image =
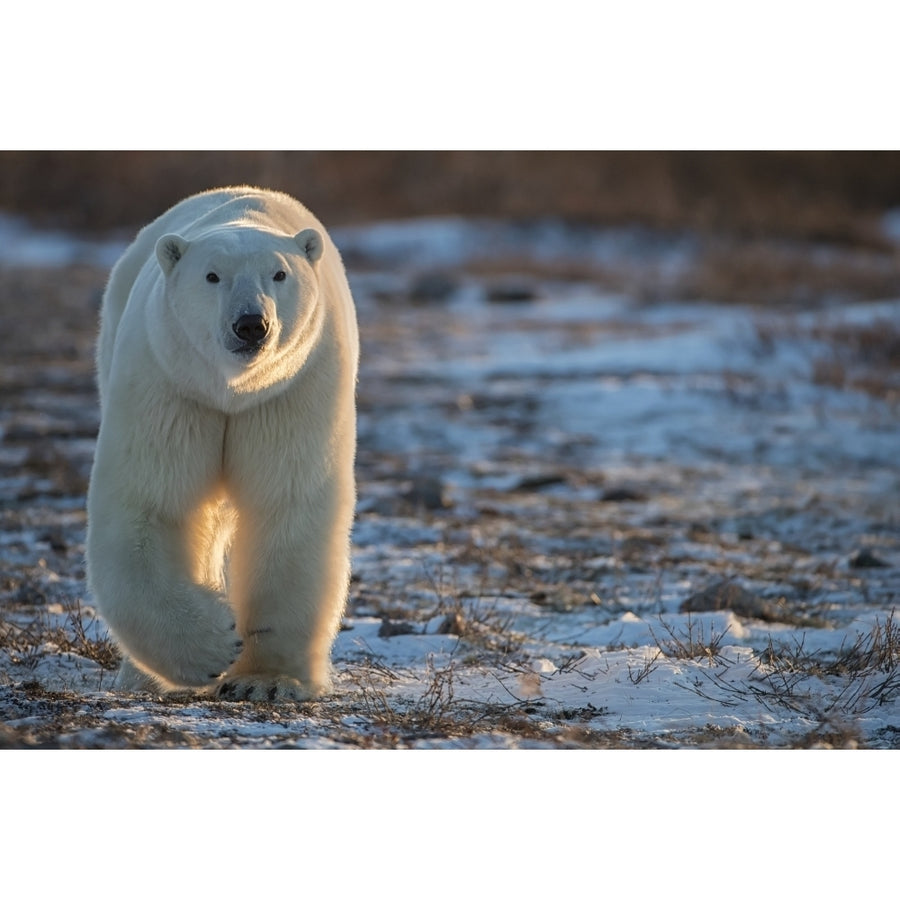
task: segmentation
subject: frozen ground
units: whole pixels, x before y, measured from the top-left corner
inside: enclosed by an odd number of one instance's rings
[[[0,361],[0,746],[94,747],[503,748],[507,747],[900,747],[900,512],[900,299],[850,303],[824,296],[744,307],[684,290],[704,253],[696,238],[559,225],[445,220],[392,223],[336,230],[358,303],[363,349],[359,394],[359,501],[351,600],[335,651],[337,694],[305,706],[225,703],[198,696],[121,696],[108,691],[117,659],[84,586],[84,497],[98,419],[91,362],[97,302],[115,245],[32,232],[18,221],[0,221],[0,307],[7,350]]]

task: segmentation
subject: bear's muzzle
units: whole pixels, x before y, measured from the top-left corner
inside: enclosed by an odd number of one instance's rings
[[[255,353],[265,341],[269,331],[269,324],[263,315],[256,314],[243,314],[232,325],[232,330],[241,343],[232,352],[241,353]]]

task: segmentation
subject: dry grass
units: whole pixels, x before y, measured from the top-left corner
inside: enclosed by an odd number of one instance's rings
[[[778,330],[763,322],[757,324],[757,337],[762,347],[770,346],[777,341],[790,337],[815,340],[822,345],[814,359],[811,376],[814,383],[840,389],[857,390],[892,404],[900,403],[900,323],[890,318],[883,318],[864,324],[846,322],[837,324],[826,322],[804,328],[798,324],[788,331],[783,324]]]
[[[623,730],[605,730],[592,724],[607,712],[589,705],[579,709],[563,709],[551,713],[543,707],[539,698],[521,698],[509,692],[508,701],[478,702],[457,697],[454,689],[464,665],[452,658],[445,665],[435,666],[433,658],[428,661],[426,686],[417,699],[399,696],[389,689],[404,677],[375,660],[370,657],[348,669],[357,697],[354,704],[374,732],[369,738],[378,745],[401,746],[425,740],[462,741],[490,735],[563,748],[622,747],[639,745],[642,738]],[[531,671],[525,667],[509,664],[498,668],[520,673]],[[481,671],[496,675],[491,667],[481,666]]]
[[[0,207],[79,229],[133,228],[154,217],[178,199],[198,190],[230,183],[255,183],[297,194],[328,223],[408,216],[444,214],[526,217],[559,216],[604,223],[640,223],[663,228],[691,227],[714,233],[730,232],[744,237],[787,236],[844,243],[882,244],[877,218],[885,208],[900,205],[900,157],[895,153],[767,152],[503,152],[489,151],[285,152],[27,152],[0,153]]]
[[[53,624],[46,610],[41,606],[35,606],[24,624],[15,621],[0,608],[0,649],[7,654],[11,664],[32,670],[48,655],[69,653],[95,662],[104,669],[112,671],[118,668],[121,657],[113,641],[105,633],[98,637],[89,636],[84,620],[84,613],[79,600],[66,606],[66,618],[63,624]]]
[[[676,281],[643,288],[642,294],[649,299],[659,299],[663,296],[755,305],[776,305],[781,309],[817,306],[825,302],[875,300],[895,296],[900,290],[900,268],[895,250],[889,247],[865,245],[853,248],[831,248],[826,252],[809,244],[768,239],[727,239],[719,238],[705,246],[695,266]]]
[[[883,320],[865,325],[847,325],[840,328],[814,329],[811,335],[827,343],[828,349],[814,364],[813,382],[842,389],[847,388],[858,390],[893,404],[900,402],[900,324],[892,320]]]
[[[877,620],[868,633],[860,633],[850,646],[842,646],[833,659],[823,659],[822,655],[805,652],[802,643],[793,647],[773,647],[771,641],[760,661],[766,668],[764,678],[774,699],[787,705],[795,699],[798,687],[808,678],[839,679],[846,683],[825,708],[825,714],[862,715],[900,696],[900,624],[895,622],[893,609],[884,622]]]
[[[813,744],[825,734],[839,737],[837,745],[843,746],[850,742],[862,743],[856,720],[881,706],[895,701],[900,695],[900,629],[891,611],[885,622],[877,621],[868,633],[860,633],[850,647],[844,647],[830,660],[822,654],[805,651],[802,639],[790,645],[776,643],[770,638],[767,649],[758,656],[756,677],[736,684],[727,678],[727,660],[715,671],[699,670],[704,677],[682,686],[711,702],[733,707],[752,699],[773,711],[785,709],[809,719],[816,724],[807,737]]]
[[[472,732],[475,723],[468,717],[459,714],[454,696],[455,661],[451,660],[446,666],[437,667],[433,657],[429,657],[426,667],[427,687],[415,701],[391,696],[385,688],[400,678],[399,674],[371,659],[353,668],[354,679],[360,690],[360,702],[366,714],[376,726],[401,734],[432,735],[448,735]]]
[[[649,629],[657,647],[656,651],[639,667],[628,666],[629,681],[637,686],[659,668],[660,661],[664,659],[693,660],[705,661],[709,666],[717,665],[723,662],[720,652],[724,638],[728,635],[728,629],[719,633],[710,625],[708,636],[702,621],[698,622],[688,613],[685,628],[679,628],[659,616],[658,620],[665,636],[660,636],[651,628]]]
[[[711,625],[707,635],[702,621],[696,621],[688,614],[685,628],[678,629],[670,623],[659,617],[660,624],[667,636],[661,638],[650,628],[652,636],[664,657],[676,659],[701,659],[712,665],[719,659],[722,642],[728,633],[728,629],[718,634]]]

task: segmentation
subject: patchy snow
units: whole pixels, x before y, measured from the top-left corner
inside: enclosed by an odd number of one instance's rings
[[[14,394],[0,414],[0,490],[3,500],[0,672],[0,736],[6,741],[65,746],[418,747],[422,748],[899,746],[900,742],[900,634],[892,616],[900,595],[900,437],[896,370],[873,369],[865,354],[841,362],[846,378],[825,377],[836,358],[836,336],[851,328],[898,328],[900,300],[797,312],[681,301],[648,305],[585,274],[563,279],[560,265],[650,267],[657,286],[694,263],[697,247],[690,237],[662,238],[637,230],[441,219],[337,229],[358,304],[363,347],[360,382],[359,503],[351,600],[335,649],[336,696],[307,705],[229,704],[194,695],[128,698],[108,691],[112,674],[83,576],[83,490],[95,426],[89,356],[54,375],[52,357],[22,378],[30,357],[15,365]],[[13,219],[0,218],[0,265],[108,265],[120,248],[27,230]],[[499,263],[528,290],[517,299],[491,297]],[[440,297],[416,298],[416,284],[437,271]],[[75,321],[85,348],[92,341],[93,324]]]
[[[127,246],[128,241],[91,240],[74,236],[67,232],[59,230],[53,231],[34,228],[25,219],[0,212],[0,265],[13,267],[30,266],[45,268],[57,268],[75,264],[91,265],[108,268],[112,266]]]
[[[895,208],[890,210],[884,215],[882,223],[882,229],[886,237],[896,243],[900,244],[900,209]]]

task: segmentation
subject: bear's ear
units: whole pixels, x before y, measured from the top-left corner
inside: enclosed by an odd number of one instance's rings
[[[322,237],[318,231],[310,228],[297,233],[294,238],[295,241],[310,263],[313,264],[321,257],[324,250],[324,243]]]
[[[170,274],[176,263],[181,259],[188,247],[190,242],[186,240],[177,234],[166,234],[157,241],[155,248],[156,255],[160,265],[166,275]]]

